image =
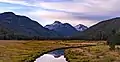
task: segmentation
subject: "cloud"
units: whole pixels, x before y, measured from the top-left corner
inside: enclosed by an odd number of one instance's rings
[[[26,4],[24,5],[28,4],[24,2],[26,1],[18,0],[0,0],[0,2],[12,3],[17,4],[21,4],[23,5]]]
[[[51,23],[56,20],[59,20],[63,22],[69,22],[73,25],[75,25],[79,23],[84,24],[88,26],[90,26],[100,21],[101,20],[107,19],[113,17],[120,16],[119,14],[120,10],[120,8],[118,7],[120,4],[119,5],[120,0],[28,0],[30,1],[26,0],[0,0],[1,4],[0,2],[0,9],[3,9],[1,10],[0,11],[12,11],[18,14],[26,15],[27,16],[35,20],[36,20],[44,25],[48,23]]]
[[[37,1],[42,2],[73,2],[75,0],[29,0],[29,2],[37,2],[35,1],[39,2]]]
[[[120,10],[117,6],[119,5],[120,0],[80,0],[82,1],[78,0],[28,0],[30,1],[24,0],[0,0],[0,2],[5,2],[17,4],[26,5],[34,6],[38,7],[42,7],[48,9],[60,10],[70,12],[84,12],[92,14],[97,13],[97,14],[101,14],[102,11],[104,15],[104,13],[106,13],[115,12]]]
[[[69,2],[56,3],[52,2],[54,3],[45,2],[41,2],[40,5],[41,6],[45,8],[51,9],[55,9],[60,10],[71,12],[77,12],[82,13],[85,12],[83,13],[94,14],[99,14],[97,15],[101,14],[105,14],[103,13],[107,14],[112,12],[119,11],[120,10],[117,6],[120,4],[117,2],[120,2],[120,0],[105,0],[107,1],[101,0],[85,0],[81,2],[71,2],[67,3]]]
[[[83,12],[81,13],[85,12],[91,14],[98,13],[96,14],[101,14],[102,11],[102,14],[106,13],[115,12],[120,10],[117,6],[119,5],[120,0],[80,0],[82,1],[78,0],[28,0],[30,1],[24,0],[0,0],[0,2],[7,2],[17,4],[26,5],[40,7],[48,9],[60,10],[70,12]]]
[[[50,24],[57,20],[57,21],[61,21],[62,23],[69,23],[72,24],[74,26],[78,24],[84,24],[84,25],[90,26],[98,22],[97,20],[90,20],[90,19],[87,19],[87,17],[86,18],[76,18],[76,17],[73,17],[73,15],[71,15],[71,13],[65,13],[65,12],[49,12],[49,11],[41,11],[40,13],[39,11],[35,11],[35,12],[29,12],[28,14],[29,14],[29,16],[31,16],[32,19],[34,19],[34,20],[37,19],[38,21],[39,22],[43,24],[43,26],[45,26],[45,24]],[[75,16],[75,15],[74,16]],[[39,20],[38,19],[39,19]],[[41,19],[41,20],[40,19]]]

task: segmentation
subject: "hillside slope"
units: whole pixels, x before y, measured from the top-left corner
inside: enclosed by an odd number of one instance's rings
[[[115,17],[117,18],[114,18],[100,22],[97,24],[92,26],[83,32],[79,34],[81,35],[78,36],[81,36],[82,38],[82,36],[86,39],[95,39],[98,40],[96,39],[100,40],[103,39],[104,40],[111,36],[112,36],[112,32],[113,30],[117,32],[119,32],[120,30],[120,17]]]
[[[56,33],[45,28],[37,22],[32,20],[29,18],[25,16],[17,15],[13,14],[15,13],[9,12],[3,12],[5,13],[1,13],[0,16],[0,24],[2,29],[2,27],[5,28],[3,27],[10,29],[5,31],[10,31],[10,30],[14,32],[14,33],[18,33],[22,35],[32,37],[36,36],[43,37],[47,37],[58,36]]]

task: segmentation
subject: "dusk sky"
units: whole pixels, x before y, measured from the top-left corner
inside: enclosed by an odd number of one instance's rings
[[[38,22],[42,25],[45,26],[46,24],[50,24],[57,20],[62,22],[65,23],[69,23],[73,25],[73,26],[79,24],[83,24],[87,26],[90,26],[99,22],[103,20],[111,18],[120,16],[120,6],[119,8],[120,4],[120,0],[0,0],[0,13],[7,12],[9,11],[19,15],[24,15]]]

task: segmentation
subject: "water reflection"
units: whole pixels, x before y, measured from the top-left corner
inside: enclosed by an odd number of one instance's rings
[[[57,50],[47,53],[50,54],[57,58],[58,57],[62,56],[63,54],[64,56],[64,49],[60,49],[62,50]]]
[[[56,50],[54,51],[47,53],[49,54],[44,54],[44,55],[36,59],[37,60],[33,62],[67,62],[65,57],[64,56],[64,50]]]

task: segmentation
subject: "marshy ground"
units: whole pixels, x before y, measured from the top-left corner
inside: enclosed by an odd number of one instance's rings
[[[110,51],[109,48],[108,44],[107,46],[105,41],[92,41],[76,40],[65,40],[67,41],[59,40],[46,40],[42,41],[41,39],[41,41],[33,40],[20,40],[22,41],[18,40],[0,40],[0,62],[31,62],[31,61],[36,59],[38,57],[43,53],[57,48],[68,47],[72,47],[70,46],[74,47],[84,45],[97,45],[95,46],[84,47],[78,48],[74,48],[66,49],[65,52],[65,56],[69,61],[70,62],[120,62],[120,53],[119,49],[115,48],[117,49],[114,51]]]

